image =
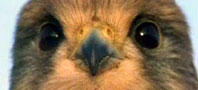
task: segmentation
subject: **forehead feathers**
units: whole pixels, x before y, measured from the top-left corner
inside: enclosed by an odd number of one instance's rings
[[[114,26],[119,27],[120,23],[121,25],[125,25],[130,22],[132,18],[133,18],[137,15],[141,8],[139,7],[143,4],[139,2],[142,0],[137,1],[135,0],[62,0],[56,1],[52,0],[48,3],[52,8],[49,7],[50,10],[49,11],[58,18],[65,24],[63,25],[74,26],[81,26],[84,24],[90,23],[90,22],[94,21],[98,21],[102,23],[107,24]]]
[[[22,15],[22,20],[18,23],[22,23],[27,22],[24,24],[20,24],[18,25],[28,26],[30,25],[35,26],[35,23],[47,15],[51,15],[58,19],[63,25],[65,27],[69,26],[72,27],[82,26],[93,21],[99,21],[106,24],[111,25],[118,29],[125,29],[129,26],[130,22],[133,22],[134,18],[139,15],[143,14],[144,15],[148,15],[155,16],[155,17],[164,21],[173,28],[178,29],[178,31],[182,33],[186,33],[186,30],[180,30],[182,29],[186,29],[183,23],[185,23],[185,19],[183,15],[179,9],[175,4],[175,0],[121,0],[41,0],[34,0],[30,2],[29,2],[24,9],[25,12]],[[39,7],[34,7],[37,6]]]

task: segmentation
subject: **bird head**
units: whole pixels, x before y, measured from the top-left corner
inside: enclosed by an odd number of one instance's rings
[[[32,0],[25,6],[18,22],[15,43],[13,49],[13,53],[14,63],[12,75],[12,88],[16,90],[163,90],[174,90],[172,89],[183,90],[193,88],[192,86],[196,86],[194,82],[190,81],[191,83],[183,83],[187,80],[186,77],[191,76],[195,77],[195,72],[192,61],[191,48],[191,43],[188,34],[188,27],[182,13],[173,0],[92,0]]]

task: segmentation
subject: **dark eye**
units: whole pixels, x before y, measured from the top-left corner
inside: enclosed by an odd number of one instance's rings
[[[41,28],[41,33],[39,46],[41,50],[45,51],[50,50],[58,46],[58,45],[61,41],[62,39],[63,41],[64,36],[60,27],[52,23],[46,23],[48,24],[44,24]]]
[[[136,40],[142,47],[150,49],[153,49],[159,46],[160,40],[160,38],[158,28],[154,23],[149,22],[145,22],[141,24],[136,27],[135,34],[135,38]]]

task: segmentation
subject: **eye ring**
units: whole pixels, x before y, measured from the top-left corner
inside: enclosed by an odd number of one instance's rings
[[[132,34],[133,40],[134,38],[135,43],[139,44],[137,45],[143,48],[152,50],[158,48],[161,44],[161,30],[158,24],[157,25],[154,21],[148,20],[143,20],[139,22],[136,23],[134,28],[132,28],[133,33]]]
[[[60,26],[50,22],[46,22],[44,23],[39,27],[40,39],[39,43],[39,47],[42,51],[46,51],[56,48],[58,45],[64,38],[63,32]]]

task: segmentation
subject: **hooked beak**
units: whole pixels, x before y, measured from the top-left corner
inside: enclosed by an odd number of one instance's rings
[[[104,39],[104,38],[100,31],[96,29],[92,30],[92,34],[91,32],[90,34],[85,40],[82,44],[79,51],[77,53],[77,57],[86,62],[87,63],[92,75],[95,76],[97,73],[100,67],[101,62],[107,57],[111,57],[115,55],[115,54],[114,50],[110,46],[106,39]]]

